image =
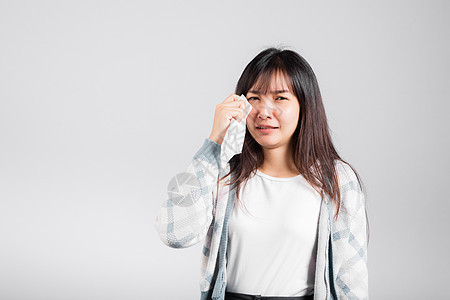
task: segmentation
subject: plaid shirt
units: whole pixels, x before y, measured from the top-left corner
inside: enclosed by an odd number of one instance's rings
[[[161,239],[166,245],[176,248],[185,248],[204,240],[200,283],[201,299],[224,299],[226,284],[226,253],[228,233],[228,221],[233,207],[236,194],[234,189],[230,190],[229,186],[225,186],[222,181],[217,185],[218,176],[223,177],[229,170],[229,165],[224,169],[220,169],[220,158],[221,146],[210,139],[205,139],[204,143],[194,156],[186,171],[174,177],[171,182],[176,182],[168,193],[169,197],[162,204],[159,214],[156,219],[156,227]],[[317,256],[315,278],[314,299],[368,299],[367,239],[364,195],[357,182],[356,176],[349,166],[339,162],[336,166],[339,176],[341,195],[341,209],[337,220],[333,219],[333,203],[327,198],[323,200],[320,211]]]

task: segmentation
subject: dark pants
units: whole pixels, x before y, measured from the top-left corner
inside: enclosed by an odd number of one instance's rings
[[[226,292],[225,295],[225,300],[259,300],[257,299],[266,300],[313,300],[314,296],[313,295],[305,296],[284,297],[282,296],[269,296],[251,295],[236,293]]]

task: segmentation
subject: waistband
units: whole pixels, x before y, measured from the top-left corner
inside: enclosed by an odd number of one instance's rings
[[[225,292],[225,300],[260,300],[258,299],[265,300],[313,300],[314,296],[313,295],[303,296],[286,296],[288,297],[280,296],[270,296],[252,295],[236,293],[229,292]]]

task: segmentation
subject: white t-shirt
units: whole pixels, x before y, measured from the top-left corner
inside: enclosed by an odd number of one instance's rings
[[[249,179],[244,189],[242,184],[239,196],[250,214],[236,202],[234,209],[230,217],[227,250],[227,291],[231,292],[267,296],[302,296],[312,294],[314,287],[314,279],[317,242],[317,231],[321,199],[320,194],[315,191],[302,175],[288,178],[272,177],[257,170],[255,175]]]

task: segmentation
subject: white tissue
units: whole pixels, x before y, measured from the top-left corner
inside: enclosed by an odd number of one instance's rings
[[[225,168],[230,159],[236,154],[238,154],[242,152],[246,129],[246,119],[252,109],[251,103],[249,103],[244,95],[239,96],[239,100],[245,100],[245,117],[239,121],[233,118],[231,121],[221,145],[221,168]]]

